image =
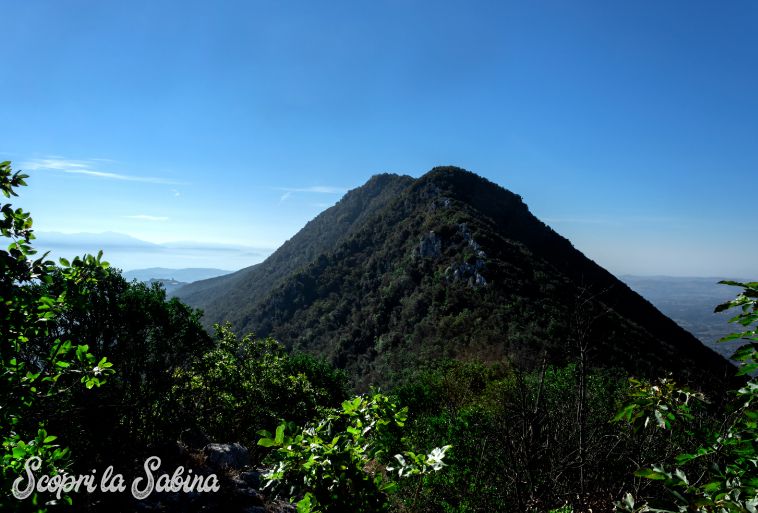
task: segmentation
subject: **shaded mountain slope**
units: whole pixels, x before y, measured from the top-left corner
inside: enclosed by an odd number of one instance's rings
[[[349,224],[350,230],[302,259],[267,292],[260,286],[251,296],[241,283],[226,282],[225,286],[236,301],[210,314],[230,320],[237,330],[278,337],[286,345],[324,355],[351,372],[360,385],[393,382],[424,363],[441,358],[474,358],[487,361],[510,360],[530,368],[545,359],[557,363],[576,360],[583,352],[589,365],[620,366],[635,374],[655,376],[671,372],[681,378],[711,385],[731,374],[728,363],[707,348],[531,214],[520,197],[472,173],[455,168],[436,168],[417,180],[386,180],[395,187],[382,203],[365,212],[360,223]],[[294,239],[311,237],[308,224]],[[275,265],[289,265],[280,255]]]
[[[333,248],[338,241],[350,235],[374,212],[382,209],[401,191],[414,181],[411,177],[387,174],[373,176],[365,185],[348,192],[337,204],[321,213],[263,262],[224,276],[194,282],[175,291],[175,295],[192,306],[203,309],[206,325],[230,319],[230,313],[263,299],[279,281],[311,262],[319,255]]]

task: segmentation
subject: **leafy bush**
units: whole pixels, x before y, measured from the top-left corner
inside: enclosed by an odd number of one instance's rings
[[[274,435],[266,431],[261,431],[262,438],[257,443],[264,447],[276,447],[271,459],[277,463],[266,476],[266,486],[288,491],[290,495],[301,497],[297,505],[299,513],[358,511],[364,513],[388,511],[390,507],[390,494],[396,491],[400,479],[436,472],[444,466],[443,459],[450,446],[437,447],[428,454],[420,454],[409,450],[390,456],[393,443],[393,429],[403,427],[407,419],[407,408],[401,408],[385,395],[376,393],[366,396],[359,396],[343,402],[340,410],[329,411],[316,422],[310,423],[301,429],[290,423],[280,423]]]
[[[108,266],[99,256],[88,255],[69,262],[62,259],[60,269],[44,255],[34,260],[32,220],[29,214],[8,204],[1,204],[0,234],[11,241],[6,249],[0,249],[0,323],[3,327],[0,337],[0,437],[2,444],[0,510],[25,509],[43,510],[54,501],[35,494],[25,503],[10,497],[11,483],[22,471],[27,457],[40,456],[44,466],[42,471],[52,474],[59,473],[69,462],[69,450],[54,443],[58,437],[47,433],[44,407],[65,392],[80,385],[90,389],[101,386],[112,372],[111,363],[104,357],[96,357],[86,344],[75,345],[70,339],[54,336],[56,324],[70,305],[84,301],[91,289],[105,273]],[[1,162],[0,167],[0,189],[5,197],[17,196],[15,189],[26,184],[27,175],[12,172],[10,162]],[[57,294],[48,294],[38,285],[51,283],[53,274],[59,275],[63,286]]]
[[[188,413],[173,407],[169,396],[175,381],[172,374],[212,347],[212,340],[200,323],[200,314],[175,299],[167,300],[165,291],[160,286],[126,281],[118,269],[106,269],[96,284],[91,286],[84,301],[66,304],[49,336],[87,341],[90,348],[99,353],[106,354],[116,363],[116,372],[107,387],[95,394],[87,390],[71,390],[47,404],[44,413],[52,430],[71,441],[71,449],[77,453],[75,467],[81,472],[105,462],[123,467],[152,454],[178,437],[186,422]],[[59,295],[67,286],[60,272],[54,272],[49,283],[39,285],[40,290],[49,295]]]
[[[423,488],[419,492],[412,483],[402,482],[399,492],[410,512],[438,512],[547,511],[567,502],[577,511],[610,509],[620,487],[635,485],[631,474],[637,467],[636,462],[666,457],[670,453],[692,449],[686,434],[636,431],[608,421],[620,408],[629,388],[628,376],[621,370],[589,369],[585,378],[586,392],[580,396],[580,368],[574,364],[561,367],[544,366],[544,370],[526,372],[504,366],[491,366],[475,362],[451,362],[439,368],[422,372],[395,391],[402,402],[408,405],[412,420],[407,424],[406,435],[411,444],[417,446],[453,445],[455,449],[448,462],[450,471],[426,476]],[[710,423],[707,411],[693,407],[694,423]],[[584,400],[584,423],[577,422],[579,400]],[[579,458],[580,430],[584,451]],[[584,491],[580,488],[583,468]]]
[[[217,326],[215,347],[197,357],[185,368],[176,369],[173,376],[174,384],[171,401],[184,415],[188,426],[198,435],[206,439],[239,441],[247,445],[253,445],[257,439],[256,432],[277,422],[282,418],[302,423],[313,417],[320,408],[338,404],[347,394],[347,376],[320,361],[306,355],[290,356],[281,344],[271,338],[259,339],[249,334],[239,339],[228,326]]]
[[[716,312],[738,307],[741,311],[729,321],[745,327],[743,331],[726,336],[721,341],[741,339],[747,342],[736,351],[733,358],[741,363],[737,374],[741,376],[754,375],[734,395],[721,425],[704,433],[700,444],[695,450],[677,454],[672,463],[657,463],[648,468],[641,468],[635,474],[640,477],[661,482],[669,493],[664,497],[638,501],[629,492],[618,505],[622,511],[639,512],[655,511],[666,512],[696,511],[701,513],[744,512],[755,513],[758,509],[758,411],[755,406],[758,399],[758,381],[754,374],[758,366],[758,282],[745,283],[726,281],[721,283],[738,286],[744,289],[735,299],[718,306]],[[663,386],[639,384],[635,387],[631,402],[619,413],[618,417],[655,429],[669,430],[680,426],[691,417],[689,399],[693,396],[689,391],[677,388],[674,383],[666,381]]]

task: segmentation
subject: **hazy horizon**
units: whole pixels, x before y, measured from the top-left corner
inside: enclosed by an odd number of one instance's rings
[[[203,243],[196,241],[173,241],[157,242],[144,240],[122,233],[108,231],[99,233],[75,232],[36,232],[35,246],[40,252],[51,251],[50,258],[69,258],[86,253],[95,253],[102,249],[104,253],[103,258],[113,266],[126,271],[144,270],[154,267],[162,267],[171,269],[204,268],[222,269],[231,272],[262,262],[279,247],[261,248],[223,243],[214,248],[210,243]],[[612,274],[621,279],[625,277],[693,279],[702,280],[711,279],[715,282],[721,279],[754,280],[754,276],[747,274],[712,274],[694,275],[690,274],[638,273],[618,272],[608,269]],[[114,244],[113,237],[125,239]],[[134,245],[126,244],[131,240]]]

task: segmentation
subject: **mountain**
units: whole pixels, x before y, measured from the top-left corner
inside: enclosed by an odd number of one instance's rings
[[[418,179],[382,174],[349,193],[337,204],[319,215],[264,262],[229,275],[192,284],[177,290],[178,297],[205,310],[206,322],[230,321],[236,330],[274,336],[290,347],[320,354],[351,372],[359,387],[372,383],[390,384],[431,361],[450,358],[507,361],[526,368],[538,366],[544,360],[559,364],[583,358],[591,366],[621,367],[634,374],[652,377],[673,373],[676,377],[706,386],[716,385],[734,372],[729,364],[616,278],[589,259],[529,212],[521,197],[459,167],[435,168]]]
[[[128,280],[136,279],[140,281],[161,280],[170,280],[187,283],[207,279],[218,277],[230,273],[230,271],[212,268],[190,268],[176,269],[157,267],[152,268],[138,269],[123,272],[123,276]]]

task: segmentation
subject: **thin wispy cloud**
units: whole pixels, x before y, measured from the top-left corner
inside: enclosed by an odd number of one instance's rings
[[[133,215],[123,216],[124,218],[140,220],[147,221],[155,222],[159,222],[168,221],[170,218],[163,216],[157,216],[142,214]]]
[[[111,172],[102,170],[100,166],[113,162],[106,159],[73,160],[59,157],[51,157],[40,159],[34,159],[20,163],[19,168],[30,171],[39,170],[47,170],[58,171],[63,173],[81,175],[106,179],[147,183],[177,185],[181,183],[176,181],[158,177],[142,176]]]
[[[182,195],[181,194],[178,190],[174,189],[170,189],[170,191],[174,197],[178,197]]]
[[[312,186],[308,187],[275,187],[272,189],[285,192],[280,197],[280,202],[284,202],[292,197],[294,193],[325,194],[329,194],[340,195],[346,193],[347,189],[343,187],[323,186]]]
[[[559,224],[563,223],[568,224],[610,225],[619,225],[631,223],[646,224],[654,224],[673,223],[678,221],[676,218],[659,216],[627,216],[613,217],[608,216],[604,217],[564,217],[555,218],[549,217],[544,219],[545,222]]]
[[[312,186],[310,187],[297,188],[281,187],[274,187],[275,190],[285,191],[291,193],[307,193],[330,194],[343,194],[348,191],[345,187],[322,186]]]
[[[551,223],[582,224],[618,224],[617,221],[612,220],[603,218],[544,218],[545,222]]]

